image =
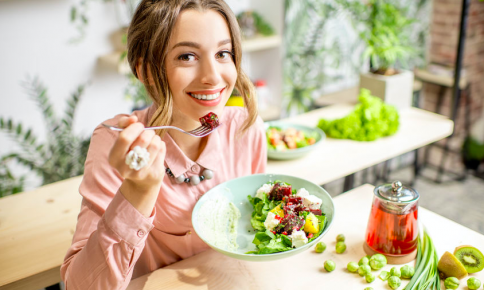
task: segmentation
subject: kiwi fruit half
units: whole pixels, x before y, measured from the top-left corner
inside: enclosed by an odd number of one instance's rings
[[[466,245],[462,245],[464,246],[457,247],[454,252],[454,256],[463,264],[466,269],[468,273],[475,273],[480,271],[484,269],[484,256],[477,248]]]
[[[442,278],[449,277],[455,277],[459,279],[461,279],[467,276],[467,272],[465,267],[464,266],[454,255],[449,252],[446,251],[442,256],[439,261],[438,264],[438,269],[442,275],[441,274]]]

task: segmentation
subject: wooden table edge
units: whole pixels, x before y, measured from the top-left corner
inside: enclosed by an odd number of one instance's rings
[[[31,276],[2,285],[0,285],[0,290],[39,290],[39,288],[46,287],[59,283],[61,281],[60,272],[60,266],[58,266]]]

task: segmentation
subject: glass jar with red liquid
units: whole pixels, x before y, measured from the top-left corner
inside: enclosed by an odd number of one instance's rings
[[[382,185],[375,188],[374,193],[372,207],[367,226],[366,236],[365,251],[369,254],[380,253],[386,255],[390,263],[390,258],[395,258],[393,262],[396,264],[408,262],[415,259],[418,239],[418,203],[419,195],[417,191],[410,188],[404,187],[400,181],[396,181],[391,184]],[[400,260],[399,257],[407,257]]]

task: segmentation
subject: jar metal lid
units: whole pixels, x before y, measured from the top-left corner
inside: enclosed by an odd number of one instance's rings
[[[380,185],[374,189],[374,194],[378,197],[385,200],[401,203],[410,203],[419,200],[419,193],[414,189],[407,187],[403,186],[400,181],[394,181],[393,183],[389,184]]]

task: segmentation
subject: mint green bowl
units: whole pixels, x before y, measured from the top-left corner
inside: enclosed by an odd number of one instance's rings
[[[307,133],[311,134],[315,132],[316,134],[316,141],[314,144],[304,147],[293,149],[288,149],[284,151],[279,151],[268,148],[267,154],[269,159],[280,160],[285,160],[296,159],[301,157],[307,154],[317,146],[319,146],[326,137],[325,133],[320,129],[316,127],[312,127],[296,124],[289,123],[280,121],[271,121],[269,122],[265,122],[265,128],[266,132],[269,127],[278,127],[283,130],[290,128],[302,131],[307,134]]]
[[[286,175],[274,174],[257,174],[238,178],[222,183],[208,191],[199,199],[194,208],[192,214],[192,221],[194,229],[200,238],[211,247],[217,251],[228,256],[238,259],[252,261],[267,261],[280,259],[292,256],[302,252],[315,245],[327,232],[331,226],[334,218],[334,204],[330,195],[321,187],[309,181],[296,177]],[[254,196],[257,190],[266,182],[280,180],[291,184],[294,189],[305,188],[309,193],[322,199],[322,205],[321,210],[327,216],[325,227],[322,233],[318,238],[303,246],[284,252],[269,254],[258,255],[245,253],[256,249],[252,241],[255,235],[255,232],[250,223],[251,215],[253,211],[252,206],[247,198],[248,194]],[[212,202],[216,199],[226,199],[234,204],[239,209],[241,216],[238,221],[237,234],[237,239],[238,249],[234,251],[227,250],[226,248],[217,247],[209,241],[202,230],[202,219],[199,218],[200,209],[206,201]],[[229,233],[227,224],[225,228],[220,230]],[[215,218],[215,215],[210,215],[207,219]]]

